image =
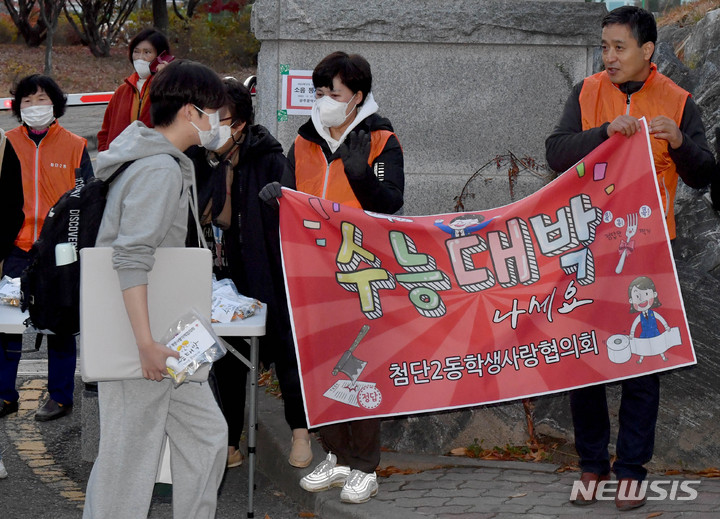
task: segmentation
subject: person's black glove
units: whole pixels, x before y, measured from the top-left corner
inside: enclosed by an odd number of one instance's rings
[[[276,208],[280,207],[277,198],[282,197],[282,193],[281,184],[278,182],[272,182],[265,185],[260,191],[258,195],[261,200],[272,207]]]
[[[361,129],[359,132],[354,132],[350,133],[346,141],[341,144],[338,151],[343,162],[346,175],[349,178],[358,179],[365,176],[368,166],[368,159],[371,148],[371,139],[370,134]]]

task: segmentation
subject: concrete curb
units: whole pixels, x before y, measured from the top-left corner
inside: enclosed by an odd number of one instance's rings
[[[257,469],[273,482],[275,486],[306,510],[315,513],[318,517],[328,519],[340,517],[351,519],[376,519],[380,517],[393,517],[393,519],[413,519],[417,517],[416,513],[406,509],[393,506],[391,502],[374,499],[360,505],[351,505],[340,502],[339,498],[340,488],[318,493],[308,493],[299,486],[299,480],[311,471],[326,455],[318,441],[312,441],[313,460],[309,467],[302,469],[293,468],[288,462],[291,444],[291,433],[285,421],[282,400],[267,393],[260,386],[258,395]],[[461,467],[523,470],[535,472],[554,473],[560,466],[542,463],[528,463],[513,461],[489,461],[470,458],[383,452],[380,467],[385,468],[391,466],[401,469],[410,469],[421,471],[443,468]],[[383,484],[381,478],[379,492],[383,493]]]

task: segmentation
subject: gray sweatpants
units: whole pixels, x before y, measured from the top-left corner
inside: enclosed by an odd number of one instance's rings
[[[207,383],[185,383],[175,389],[169,379],[158,382],[142,379],[99,383],[100,435],[99,452],[88,481],[83,519],[138,519],[147,518],[165,434],[169,437],[171,467],[173,483],[173,516],[177,518],[210,519],[215,517],[218,490],[225,469],[227,454],[227,425]]]

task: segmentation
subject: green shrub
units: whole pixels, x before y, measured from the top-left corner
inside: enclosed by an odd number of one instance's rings
[[[257,56],[260,45],[250,31],[250,20],[251,6],[247,5],[237,14],[226,12],[208,15],[198,14],[188,21],[182,20],[173,14],[170,15],[170,26],[167,34],[173,54],[178,57],[196,60],[218,70],[227,69],[229,65],[251,66],[257,64]],[[152,12],[148,9],[142,9],[132,14],[126,25],[129,39],[144,28],[152,26]]]
[[[124,27],[127,31],[130,40],[136,34],[146,27],[153,27],[152,9],[148,8],[138,9],[131,14],[126,22]],[[171,14],[170,16],[171,20],[177,17]]]
[[[19,79],[34,73],[38,72],[34,64],[13,58],[8,58],[7,60],[0,69],[0,73],[2,74],[2,83],[13,84],[19,80]],[[0,92],[0,95],[5,96],[10,95],[10,92]]]
[[[0,43],[4,44],[7,43],[13,43],[17,40],[18,33],[17,29],[11,18],[8,14],[4,13],[0,13]]]
[[[235,34],[236,38],[235,43],[232,47],[233,56],[243,65],[257,65],[257,58],[260,48],[260,43],[255,37],[250,28],[250,22],[252,6],[248,5],[238,14],[238,19],[239,31]]]
[[[54,43],[60,45],[83,45],[82,39],[75,29],[71,25],[67,18],[63,15],[58,20],[58,25],[54,37]],[[80,26],[80,22],[77,15],[71,14],[77,26]]]

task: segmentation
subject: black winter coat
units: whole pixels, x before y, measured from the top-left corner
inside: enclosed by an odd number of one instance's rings
[[[235,167],[231,193],[232,221],[230,227],[223,234],[229,274],[239,291],[244,295],[258,299],[268,305],[267,340],[272,343],[289,340],[290,328],[282,271],[279,237],[279,212],[262,201],[257,194],[268,183],[279,182],[287,163],[281,145],[261,124],[248,127],[243,141],[240,146],[238,163]],[[223,167],[212,168],[205,159],[205,150],[197,148],[187,151],[195,164],[199,206],[202,210],[212,197],[214,207],[220,207],[224,201],[225,184]],[[193,223],[188,226],[188,245],[197,245]]]

